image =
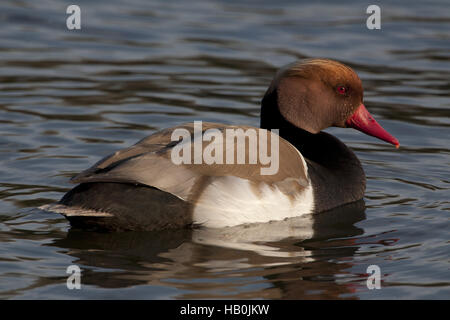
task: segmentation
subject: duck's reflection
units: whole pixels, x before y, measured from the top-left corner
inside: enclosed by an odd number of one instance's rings
[[[356,227],[355,223],[365,218],[363,200],[312,217],[301,217],[275,222],[220,229],[203,229],[151,232],[101,233],[70,230],[65,238],[56,241],[51,245],[66,249],[68,254],[76,258],[74,262],[83,268],[83,284],[109,288],[116,288],[144,284],[169,286],[190,291],[179,298],[289,298],[293,299],[316,298],[337,298],[344,293],[351,293],[351,286],[337,284],[336,275],[342,275],[352,264],[345,262],[358,248],[347,238],[362,234],[362,229]]]

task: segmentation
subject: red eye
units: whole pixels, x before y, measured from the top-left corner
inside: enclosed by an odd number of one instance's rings
[[[344,86],[339,86],[338,85],[337,90],[338,93],[343,95],[347,93],[347,88]]]

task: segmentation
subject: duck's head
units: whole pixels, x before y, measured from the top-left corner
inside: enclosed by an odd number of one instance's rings
[[[358,76],[350,67],[335,61],[327,59],[307,59],[289,65],[279,70],[266,93],[265,98],[274,103],[263,103],[263,108],[261,116],[261,126],[268,128],[276,128],[276,116],[279,112],[283,120],[294,126],[314,134],[328,127],[350,127],[390,143],[398,147],[399,141],[381,127],[366,109],[363,103],[363,90],[361,82]],[[268,108],[277,110],[263,110]]]

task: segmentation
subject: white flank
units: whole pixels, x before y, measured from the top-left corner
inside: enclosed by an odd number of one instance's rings
[[[193,218],[194,222],[206,227],[219,228],[239,225],[249,223],[260,223],[286,219],[312,213],[314,205],[313,192],[311,185],[308,185],[303,192],[296,196],[294,200],[282,192],[276,187],[272,188],[262,183],[258,193],[253,189],[249,180],[231,176],[224,177],[218,177],[210,184],[209,184],[196,203],[193,214]]]

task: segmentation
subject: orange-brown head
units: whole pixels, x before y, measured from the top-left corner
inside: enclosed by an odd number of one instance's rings
[[[266,93],[265,97],[275,95],[277,108],[282,117],[292,125],[312,133],[317,133],[324,129],[332,126],[339,127],[351,127],[395,145],[399,146],[398,140],[385,131],[373,118],[366,109],[363,103],[363,90],[361,81],[356,73],[349,67],[333,60],[325,59],[307,59],[289,65],[279,70]],[[266,123],[271,119],[262,119],[262,123]]]

